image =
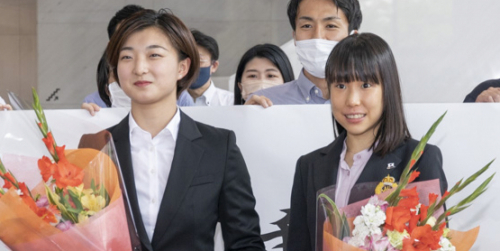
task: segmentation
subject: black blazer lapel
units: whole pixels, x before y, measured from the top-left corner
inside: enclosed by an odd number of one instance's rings
[[[112,133],[113,139],[117,153],[120,167],[122,171],[123,179],[125,183],[126,187],[125,187],[133,214],[135,224],[140,240],[143,245],[143,248],[147,248],[149,250],[153,250],[143,223],[138,201],[133,171],[131,154],[129,125],[128,122],[130,114],[128,115],[119,124],[108,130]]]
[[[152,240],[153,246],[161,240],[166,233],[183,200],[200,164],[204,150],[193,141],[202,136],[195,122],[181,111],[181,119],[171,169],[166,188],[163,196]]]
[[[345,133],[341,133],[331,144],[323,149],[321,153],[322,157],[314,164],[315,168],[312,169],[314,180],[313,184],[314,190],[317,194],[317,191],[326,187],[336,184],[338,171],[338,167],[340,159],[340,154],[342,150],[343,144],[345,137]]]

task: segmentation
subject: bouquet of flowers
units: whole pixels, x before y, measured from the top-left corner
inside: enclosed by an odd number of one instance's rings
[[[3,154],[4,162],[0,161],[0,175],[4,184],[0,191],[0,239],[13,250],[129,250],[140,247],[135,228],[129,226],[130,222],[128,204],[123,192],[120,170],[116,166],[117,161],[111,144],[107,144],[102,151],[90,149],[65,150],[65,146],[58,146],[50,130],[44,113],[35,90],[33,90],[34,102],[33,106],[37,119],[37,126],[43,137],[43,141],[50,154],[39,159],[10,154]],[[37,185],[30,189],[24,180],[37,180]],[[34,177],[34,169],[27,173],[21,169],[31,169],[35,164],[38,168],[39,174]],[[26,177],[16,177],[16,171]]]
[[[461,191],[487,170],[493,161],[466,179],[458,182],[441,196],[439,180],[413,182],[419,175],[414,166],[422,154],[427,142],[445,115],[445,113],[436,121],[419,143],[412,154],[410,161],[402,173],[398,184],[393,189],[339,209],[331,198],[335,193],[335,187],[329,187],[321,190],[317,200],[323,207],[323,214],[318,210],[318,229],[323,229],[322,234],[317,233],[317,247],[322,247],[322,250],[372,250],[376,251],[417,250],[440,251],[469,250],[474,243],[479,231],[479,226],[466,232],[455,231],[447,228],[448,217],[453,215],[467,208],[480,195],[485,192],[494,174],[489,177],[468,196],[457,204],[444,210],[445,202],[452,196]],[[373,195],[374,184],[362,184],[355,189],[370,190]],[[323,222],[320,215],[326,215]]]

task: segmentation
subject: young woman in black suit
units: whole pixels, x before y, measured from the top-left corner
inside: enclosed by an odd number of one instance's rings
[[[143,250],[213,250],[216,224],[220,221],[225,250],[264,250],[264,245],[260,236],[259,218],[255,209],[255,199],[252,192],[249,174],[242,156],[236,144],[235,134],[231,131],[216,128],[194,121],[177,107],[176,101],[182,91],[186,90],[198,75],[200,60],[195,41],[190,31],[179,18],[166,11],[143,10],[125,20],[111,38],[106,51],[107,59],[122,89],[131,99],[131,112],[121,122],[107,130],[112,135],[137,230]],[[95,135],[85,135],[80,142],[80,147],[90,146],[84,142],[95,143],[103,133]]]
[[[418,142],[411,138],[404,116],[399,78],[394,56],[387,43],[377,35],[366,33],[351,35],[338,43],[329,56],[326,67],[326,79],[329,87],[332,112],[336,122],[347,130],[337,136],[333,143],[301,157],[297,163],[291,198],[291,209],[288,242],[289,251],[320,250],[315,248],[316,231],[321,228],[316,227],[317,200],[318,190],[332,185],[336,185],[335,201],[340,207],[362,200],[374,194],[358,193],[355,184],[376,184],[389,175],[397,182],[412,153]],[[439,179],[442,193],[447,189],[447,182],[442,166],[442,156],[438,147],[428,144],[420,160],[416,163],[420,176],[416,181]]]

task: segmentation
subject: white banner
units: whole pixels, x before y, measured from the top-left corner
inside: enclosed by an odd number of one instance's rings
[[[256,208],[261,220],[261,230],[267,250],[282,250],[290,199],[291,190],[296,160],[302,155],[329,144],[333,139],[332,121],[329,105],[309,105],[307,106],[276,106],[266,109],[256,106],[246,107],[186,107],[181,109],[195,120],[218,127],[225,128],[235,131],[237,138],[237,143],[243,154],[251,176],[253,189],[257,202]],[[429,143],[439,146],[443,154],[444,167],[450,187],[462,178],[470,175],[493,159],[500,156],[500,133],[497,129],[500,124],[500,104],[405,104],[407,121],[413,137],[419,139],[442,113],[449,111]],[[76,148],[81,135],[85,133],[94,133],[118,123],[129,112],[124,109],[103,109],[93,118],[84,110],[46,110],[48,122],[59,145],[65,144],[67,149]],[[480,224],[481,230],[473,250],[483,250],[500,245],[496,232],[497,228],[500,224],[500,215],[496,212],[500,205],[500,200],[495,199],[500,186],[497,176],[492,182],[488,191],[478,198],[471,207],[451,218],[450,227],[459,230],[467,230]],[[41,157],[46,151],[41,140],[36,141],[41,137],[34,124],[34,112],[12,111],[14,112],[0,112],[0,153],[21,153],[35,157]],[[453,197],[448,204],[453,205],[470,193],[481,181],[477,181],[468,189]],[[498,160],[484,176],[500,170]],[[223,250],[219,240],[216,244],[218,250]]]

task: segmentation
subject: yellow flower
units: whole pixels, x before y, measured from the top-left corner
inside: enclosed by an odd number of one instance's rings
[[[71,191],[79,197],[81,197],[84,185],[83,183],[79,185],[80,186],[74,187],[68,186],[67,189]]]
[[[87,221],[88,220],[88,216],[84,213],[80,213],[78,216],[78,223],[83,223]]]
[[[393,231],[388,230],[387,233],[387,235],[389,239],[390,244],[395,248],[399,250],[401,250],[403,247],[403,239],[410,236],[406,230],[405,229],[402,233],[395,230]]]
[[[105,199],[101,196],[97,196],[97,197],[93,194],[86,194],[82,196],[81,200],[82,206],[90,211],[86,213],[90,215],[91,215],[97,212],[98,212],[103,208],[104,208],[106,203]]]

